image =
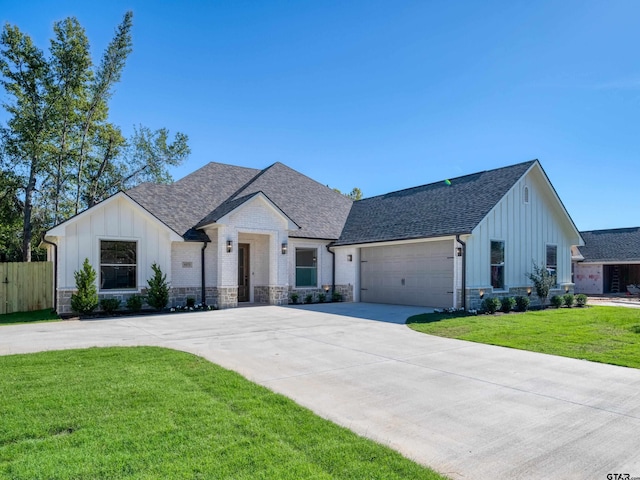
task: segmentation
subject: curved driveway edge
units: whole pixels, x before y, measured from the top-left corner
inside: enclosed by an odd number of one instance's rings
[[[73,321],[0,327],[0,355],[48,350],[119,345],[156,345],[195,353],[289,397],[322,416],[402,452],[409,457],[453,478],[479,479],[520,478],[606,479],[608,473],[625,473],[640,477],[640,370],[436,337],[418,333],[401,324],[410,315],[423,312],[425,308],[359,304],[330,304],[296,308],[268,306],[219,311],[90,321]]]

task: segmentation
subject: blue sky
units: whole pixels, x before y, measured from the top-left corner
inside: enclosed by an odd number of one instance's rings
[[[640,27],[640,2],[634,1],[367,1],[125,1],[93,2],[0,0],[0,20],[17,25],[47,49],[54,21],[75,15],[87,31],[96,63],[126,10],[134,11],[134,49],[111,104],[111,120],[130,133],[136,124],[185,132],[189,136],[192,153],[187,163],[171,172],[178,179],[210,161],[260,168],[279,161],[321,182],[348,192],[356,186],[369,196],[538,158],[580,230],[640,226]]]

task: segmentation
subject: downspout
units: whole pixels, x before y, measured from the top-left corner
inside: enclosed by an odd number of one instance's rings
[[[326,248],[328,252],[332,255],[332,288],[331,290],[332,294],[332,298],[335,291],[335,252],[331,251],[330,249],[332,245],[331,243],[326,245]]]
[[[462,302],[462,307],[466,312],[466,242],[462,241],[459,234],[456,234],[456,241],[462,245],[462,286],[461,290]]]
[[[54,283],[53,306],[53,310],[57,315],[57,294],[58,272],[57,244],[56,244],[45,239],[45,234],[43,234],[42,239],[42,243],[48,244],[53,246],[54,254]]]
[[[205,249],[207,248],[207,244],[206,240],[203,244],[201,251],[201,287],[202,291],[201,296],[201,302],[203,307],[206,307],[206,295],[205,272]]]

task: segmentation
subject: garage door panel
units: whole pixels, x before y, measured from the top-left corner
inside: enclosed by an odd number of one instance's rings
[[[363,248],[361,254],[361,299],[365,302],[448,307],[453,305],[453,241],[440,241],[391,246]]]

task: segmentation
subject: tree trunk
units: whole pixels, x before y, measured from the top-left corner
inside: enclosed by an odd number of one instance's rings
[[[23,262],[31,262],[31,254],[32,224],[31,218],[32,216],[32,199],[36,184],[36,169],[37,159],[33,159],[31,163],[29,181],[26,187],[25,192],[24,214],[23,225]]]

